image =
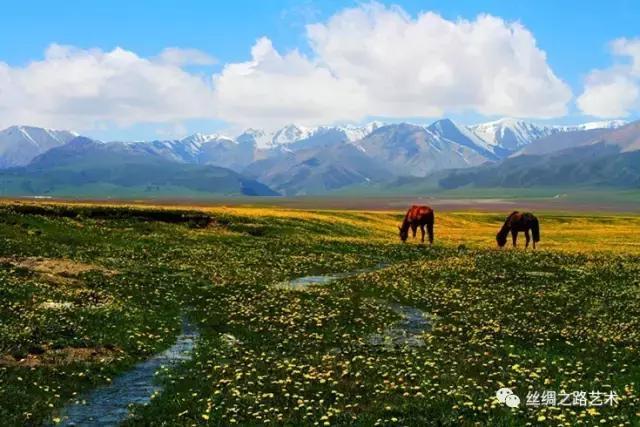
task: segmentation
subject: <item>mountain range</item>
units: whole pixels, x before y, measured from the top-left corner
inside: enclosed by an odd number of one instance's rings
[[[214,195],[232,196],[243,195],[273,196],[278,194],[267,186],[229,169],[215,166],[178,162],[157,154],[150,154],[147,146],[114,142],[104,143],[83,137],[76,137],[66,144],[55,147],[35,157],[28,165],[6,169],[0,173],[0,194],[7,196],[40,196],[117,198],[140,197],[160,197],[164,198],[181,197],[199,198]]]
[[[73,132],[22,126],[14,126],[0,132],[0,190],[4,195],[68,195],[124,197],[128,195],[143,196],[270,195],[278,194],[289,195],[321,194],[343,189],[364,187],[411,190],[411,185],[422,189],[427,181],[431,187],[445,189],[467,186],[516,186],[558,184],[636,185],[634,162],[640,146],[640,124],[618,121],[596,122],[573,126],[543,126],[520,120],[507,118],[471,126],[461,126],[448,119],[439,120],[426,126],[406,123],[384,124],[376,121],[363,126],[325,126],[310,128],[290,124],[272,133],[250,128],[234,138],[218,134],[195,134],[182,139],[129,142],[102,142],[83,137]],[[536,174],[545,180],[532,179]],[[571,170],[570,178],[562,174]],[[600,177],[600,171],[610,175]]]

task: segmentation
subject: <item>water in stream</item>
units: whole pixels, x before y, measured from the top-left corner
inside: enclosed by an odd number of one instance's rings
[[[399,315],[401,319],[386,327],[382,333],[371,334],[368,338],[368,343],[373,346],[396,347],[421,347],[425,345],[422,334],[431,330],[436,319],[436,317],[415,307],[396,304],[391,304],[390,308]],[[322,275],[308,276],[298,278],[282,282],[275,285],[277,288],[289,290],[304,290],[312,286],[326,285],[340,279],[351,277],[360,274],[375,271],[384,268],[386,264],[380,264],[373,268],[356,270],[351,272]]]
[[[276,288],[288,290],[304,290],[313,285],[326,285],[337,280],[355,276],[361,274],[380,270],[388,265],[382,263],[370,268],[365,268],[343,273],[335,273],[331,274],[306,276],[281,282],[274,285]]]
[[[182,330],[175,344],[168,349],[137,365],[131,370],[114,379],[110,384],[96,388],[63,409],[60,416],[62,426],[80,426],[95,427],[117,426],[129,416],[129,406],[133,404],[146,404],[150,401],[153,394],[160,391],[160,387],[154,379],[156,373],[160,368],[173,365],[190,359],[198,334],[197,330],[188,322],[183,321]]]
[[[397,347],[421,347],[425,345],[423,337],[424,333],[432,330],[436,317],[415,307],[407,306],[396,304],[391,304],[391,309],[402,317],[401,319],[386,327],[382,333],[377,333],[371,334],[368,338],[368,344],[376,346],[383,346],[388,348]]]

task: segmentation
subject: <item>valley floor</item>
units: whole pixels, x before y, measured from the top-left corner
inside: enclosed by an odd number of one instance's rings
[[[200,332],[191,358],[162,370],[155,380],[162,389],[147,406],[133,405],[127,425],[465,425],[587,424],[636,426],[640,417],[640,243],[636,238],[640,217],[634,215],[539,212],[542,231],[541,251],[495,250],[495,233],[510,210],[497,212],[453,211],[436,213],[436,245],[399,244],[396,226],[403,214],[398,211],[298,210],[279,207],[203,207],[195,208],[110,206],[6,202],[0,208],[0,417],[5,425],[32,425],[65,423],[64,405],[87,397],[86,391],[114,382],[138,363],[172,346],[186,320]],[[598,392],[617,395],[617,404],[527,405],[527,393],[558,392]],[[282,286],[288,279],[325,274],[335,275],[335,281],[308,286]],[[520,407],[511,409],[497,401],[495,392],[509,386],[521,399]],[[388,337],[392,330],[411,331],[410,341]]]

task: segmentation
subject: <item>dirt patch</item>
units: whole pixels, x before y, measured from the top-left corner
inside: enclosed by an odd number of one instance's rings
[[[26,258],[0,258],[0,263],[9,264],[15,267],[24,268],[37,273],[51,283],[63,285],[69,285],[78,284],[78,277],[82,274],[91,271],[97,271],[109,276],[116,274],[116,271],[107,269],[101,266],[93,264],[82,263],[66,259],[45,258],[35,257],[28,257]]]
[[[59,349],[42,349],[42,354],[28,354],[25,358],[17,359],[11,355],[0,356],[0,366],[20,366],[25,367],[48,366],[61,366],[79,362],[100,362],[102,363],[109,362],[117,358],[123,351],[119,349],[110,349],[102,347],[67,347]]]

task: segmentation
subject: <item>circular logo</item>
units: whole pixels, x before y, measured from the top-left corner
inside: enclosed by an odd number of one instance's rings
[[[506,397],[505,402],[506,406],[510,407],[511,408],[516,408],[518,407],[520,403],[520,399],[517,395],[513,394],[510,394]]]
[[[496,396],[499,402],[504,404],[506,400],[506,399],[509,395],[513,395],[513,393],[511,389],[505,387],[500,389],[496,392]]]

